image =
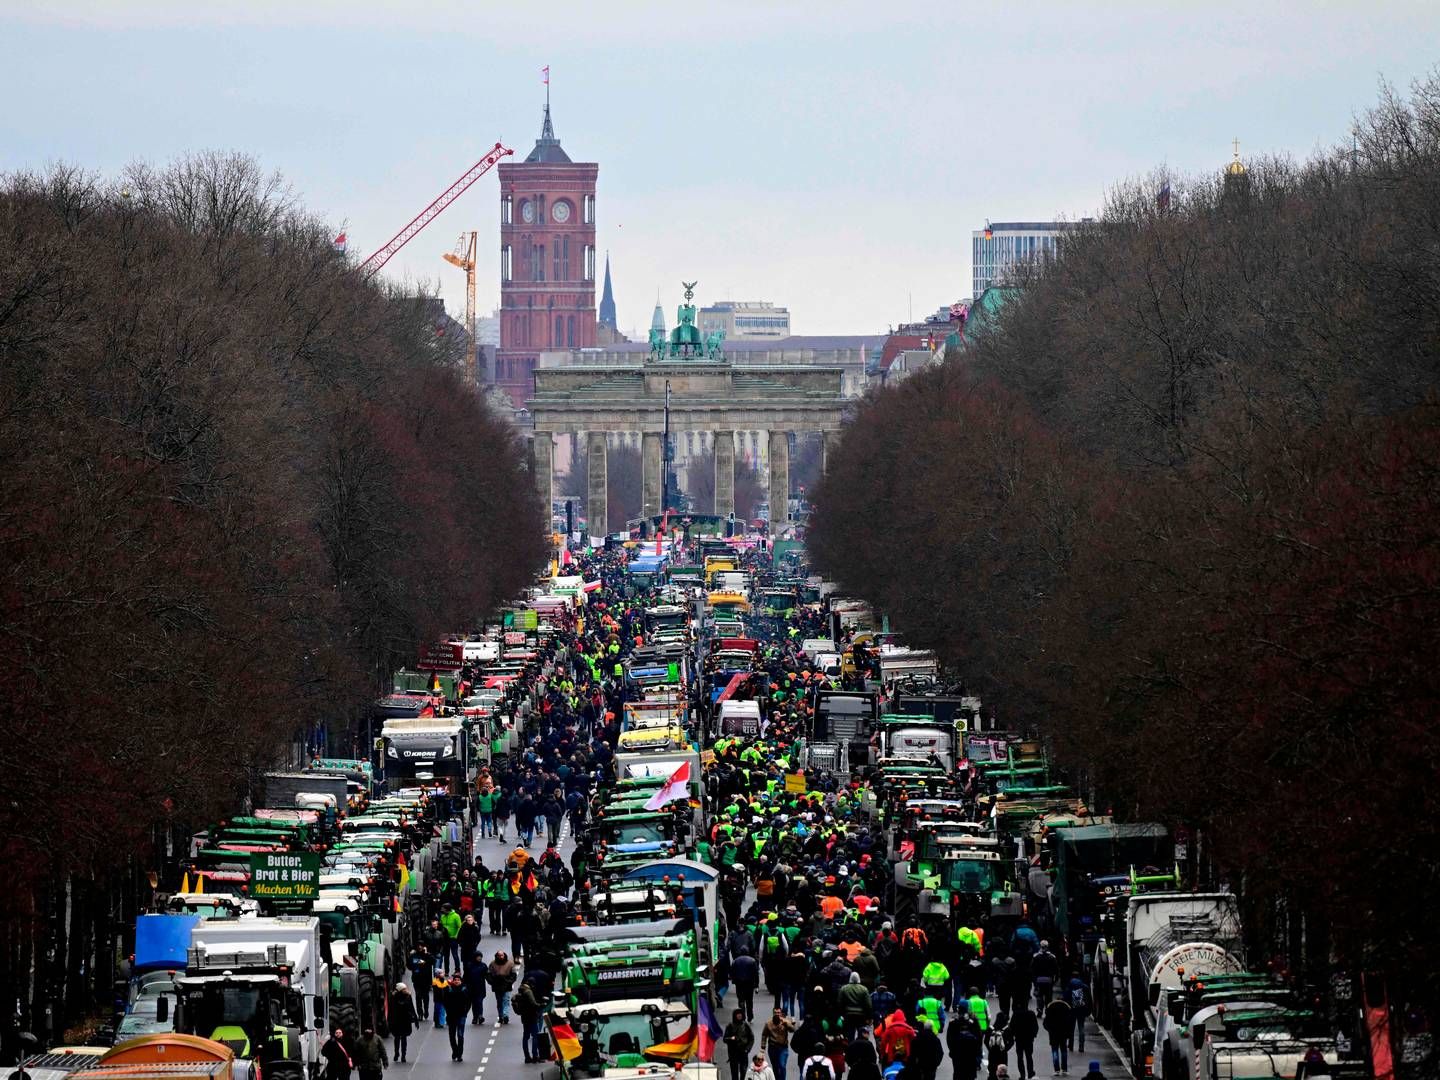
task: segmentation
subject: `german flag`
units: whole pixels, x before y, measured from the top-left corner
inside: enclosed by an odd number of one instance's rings
[[[642,1052],[644,1056],[658,1058],[663,1060],[683,1062],[688,1060],[696,1054],[698,1047],[698,1034],[696,1025],[692,1022],[691,1026],[675,1039],[644,1048]]]
[[[567,1061],[573,1060],[579,1057],[581,1053],[581,1044],[578,1036],[570,1026],[565,1024],[553,1024],[550,1029],[552,1041],[563,1059]]]

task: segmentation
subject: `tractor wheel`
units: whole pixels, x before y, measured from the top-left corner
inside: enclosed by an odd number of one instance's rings
[[[350,1040],[358,1038],[360,1031],[360,1016],[354,1004],[346,1003],[335,1003],[331,1005],[328,1026],[331,1031],[337,1028],[343,1029]]]
[[[357,979],[360,1002],[360,1014],[362,1025],[369,1024],[382,1039],[389,1036],[388,1019],[386,1013],[388,1002],[384,984],[371,972],[360,972]],[[389,976],[381,976],[383,980]]]
[[[305,1080],[305,1072],[301,1063],[293,1060],[281,1060],[266,1063],[264,1067],[264,1080]]]

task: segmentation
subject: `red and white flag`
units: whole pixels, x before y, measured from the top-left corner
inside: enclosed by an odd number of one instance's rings
[[[542,68],[543,78],[543,83],[548,86],[550,81],[550,68],[548,64]]]
[[[347,236],[345,232],[341,232],[332,240],[332,245],[336,251],[345,252],[347,248]]]
[[[659,810],[674,801],[689,798],[690,763],[685,760],[666,782],[645,804],[645,810]]]
[[[602,587],[602,582],[599,580],[589,582],[585,582],[582,587],[584,592],[589,593],[597,591]]]

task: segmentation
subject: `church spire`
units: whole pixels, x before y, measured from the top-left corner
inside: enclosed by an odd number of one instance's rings
[[[609,256],[607,250],[606,257],[603,291],[598,313],[598,322],[612,330],[618,329],[615,303],[613,294]]]

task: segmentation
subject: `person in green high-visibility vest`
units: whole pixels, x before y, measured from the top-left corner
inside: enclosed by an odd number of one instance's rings
[[[989,1030],[989,1021],[988,1004],[986,1000],[979,992],[977,988],[972,987],[969,991],[967,1005],[978,1025],[982,1035]]]
[[[940,997],[932,993],[927,993],[918,1000],[916,1006],[918,1022],[928,1025],[934,1033],[938,1035],[943,1031],[946,1012],[945,1004]]]

